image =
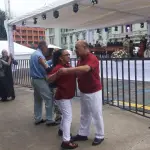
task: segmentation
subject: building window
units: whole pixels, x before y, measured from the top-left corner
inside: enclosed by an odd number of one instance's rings
[[[112,33],[112,27],[109,27],[108,30],[109,33]]]
[[[124,26],[121,26],[121,33],[124,33]]]
[[[44,40],[44,37],[40,36],[39,38],[41,41]]]
[[[19,28],[18,30],[17,28],[16,32],[20,32]]]
[[[55,44],[54,42],[54,38],[51,40],[53,40],[52,43]]]
[[[19,41],[15,41],[19,44],[21,44],[21,42]]]
[[[54,33],[54,29],[52,28],[51,27],[49,33],[52,34]]]
[[[86,40],[86,33],[83,33],[83,40]]]
[[[70,36],[70,43],[73,43],[73,38],[74,37]]]
[[[130,26],[130,31],[132,32],[133,31],[132,27],[132,23]]]
[[[76,35],[77,42],[79,39],[79,35]]]
[[[67,42],[67,37],[65,37],[64,39],[65,45]]]
[[[63,37],[61,37],[61,44],[63,44]]]

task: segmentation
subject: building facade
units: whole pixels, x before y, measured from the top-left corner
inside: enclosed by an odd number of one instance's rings
[[[122,26],[118,26],[101,29],[95,29],[87,30],[81,29],[83,30],[75,29],[63,29],[55,28],[57,29],[49,28],[51,29],[46,29],[46,39],[47,43],[53,44],[61,47],[67,49],[73,50],[75,46],[76,41],[79,40],[86,40],[88,43],[95,44],[97,40],[102,46],[106,46],[109,41],[113,42],[118,41],[122,41],[125,37],[127,34],[134,43],[139,43],[142,36],[148,34],[148,23],[146,22],[142,23],[132,24]]]
[[[13,33],[14,41],[15,42],[22,45],[33,48],[36,48],[39,42],[39,41],[44,40],[45,40],[45,29],[41,28],[37,28],[33,27],[35,28],[27,27],[16,27],[16,28]]]

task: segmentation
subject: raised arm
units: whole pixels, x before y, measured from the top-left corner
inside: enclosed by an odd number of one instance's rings
[[[5,61],[1,59],[1,62],[4,64],[2,65],[9,66],[11,63],[11,59],[10,56],[8,62]]]
[[[72,68],[62,68],[59,70],[59,74],[64,74],[73,73],[80,74],[85,73],[90,71],[94,71],[96,67],[99,67],[99,63],[97,59],[96,58],[93,62],[93,60],[86,63],[88,64],[84,65]]]
[[[61,68],[58,72],[59,75],[64,74],[75,74],[73,73],[78,74],[80,74],[88,72],[92,69],[89,65],[85,65],[81,66],[72,68]]]

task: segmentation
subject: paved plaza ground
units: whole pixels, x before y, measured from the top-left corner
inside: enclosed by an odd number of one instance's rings
[[[0,102],[0,150],[60,150],[60,146],[61,138],[58,137],[57,134],[58,127],[48,127],[44,125],[35,126],[33,123],[33,91],[28,88],[16,87],[16,94],[17,96],[15,101],[5,102]],[[100,145],[96,147],[91,146],[92,140],[94,137],[94,130],[92,125],[91,134],[88,141],[84,142],[79,142],[79,148],[76,150],[150,150],[150,128],[149,130],[150,123],[150,119],[145,118],[123,110],[107,105],[103,107],[104,118],[105,124],[105,141]],[[73,102],[73,114],[72,133],[76,134],[79,126],[80,108],[80,104],[77,98]]]

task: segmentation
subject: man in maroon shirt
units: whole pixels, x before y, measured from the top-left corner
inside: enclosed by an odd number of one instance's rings
[[[91,54],[87,43],[83,41],[78,41],[76,44],[76,52],[78,57],[80,58],[78,62],[77,67],[73,68],[63,68],[59,70],[60,75],[61,74],[75,73],[77,74],[79,90],[81,91],[81,109],[80,128],[78,134],[71,139],[74,141],[83,141],[88,140],[88,136],[90,132],[90,127],[92,119],[93,119],[96,130],[95,138],[92,144],[92,145],[96,145],[101,144],[101,143],[104,139],[104,125],[102,111],[102,86],[100,81],[99,72],[99,62],[95,55]]]

